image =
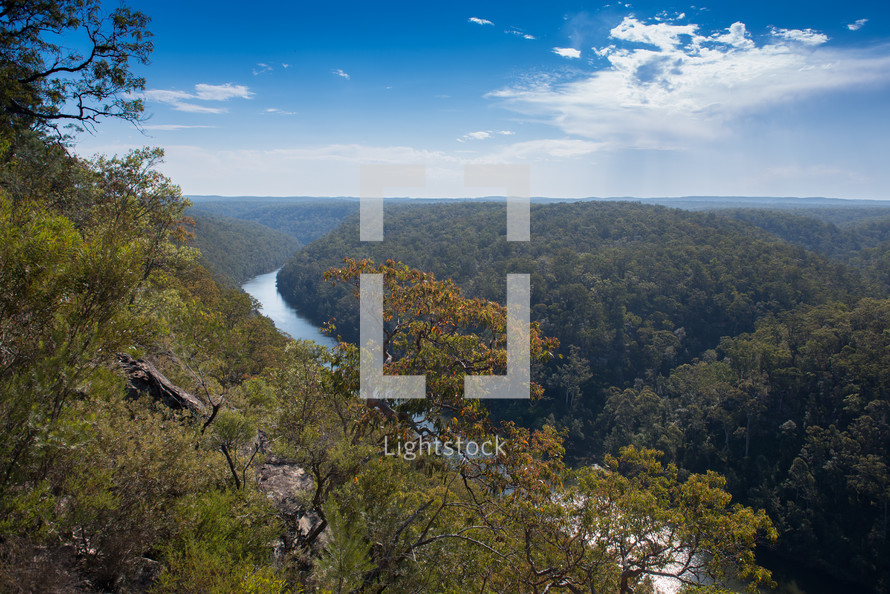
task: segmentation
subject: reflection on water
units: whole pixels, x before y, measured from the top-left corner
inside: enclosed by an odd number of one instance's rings
[[[276,283],[277,270],[272,272],[254,277],[242,285],[242,289],[257,300],[260,304],[260,312],[272,320],[277,329],[296,339],[305,339],[314,341],[325,346],[332,347],[336,345],[336,341],[331,337],[321,334],[311,322],[301,316],[294,308],[287,304],[277,290]]]

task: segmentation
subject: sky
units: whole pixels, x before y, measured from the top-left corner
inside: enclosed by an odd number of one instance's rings
[[[121,154],[138,146],[161,146],[167,153],[162,170],[189,195],[359,196],[362,164],[417,164],[426,166],[426,186],[394,189],[387,195],[426,197],[481,196],[496,191],[464,186],[464,165],[484,163],[529,164],[532,196],[568,197],[761,196],[813,196],[890,200],[890,3],[884,1],[808,2],[717,1],[673,4],[661,2],[408,2],[200,1],[130,0],[127,4],[150,15],[154,46],[151,63],[135,70],[146,79],[146,118],[141,131],[126,123],[109,121],[76,139],[79,154]]]

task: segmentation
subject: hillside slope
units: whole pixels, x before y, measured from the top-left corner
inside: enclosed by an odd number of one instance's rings
[[[239,285],[253,276],[271,271],[280,266],[303,245],[296,238],[258,223],[219,215],[197,208],[191,208],[187,213],[195,221],[194,238],[189,244],[201,250],[203,264],[213,273],[231,283]]]

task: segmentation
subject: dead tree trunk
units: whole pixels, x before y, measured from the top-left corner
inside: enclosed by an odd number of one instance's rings
[[[132,398],[138,397],[142,393],[147,393],[155,400],[174,410],[187,410],[199,417],[207,416],[208,412],[206,407],[198,398],[175,385],[171,382],[150,362],[140,359],[135,359],[127,353],[118,353],[117,358],[127,377],[128,396]]]

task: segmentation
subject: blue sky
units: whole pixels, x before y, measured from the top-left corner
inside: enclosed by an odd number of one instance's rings
[[[77,141],[80,154],[113,153],[148,144],[165,148],[168,157],[163,169],[189,194],[356,196],[362,163],[426,164],[428,186],[393,194],[431,197],[485,195],[493,190],[463,187],[463,165],[478,163],[530,163],[533,195],[562,197],[724,195],[818,196],[890,199],[890,5],[886,2],[789,2],[731,1],[671,4],[644,2],[391,2],[387,3],[227,2],[137,1],[129,4],[151,16],[155,48],[151,64],[139,71],[147,78],[145,134],[121,123],[108,122]]]

